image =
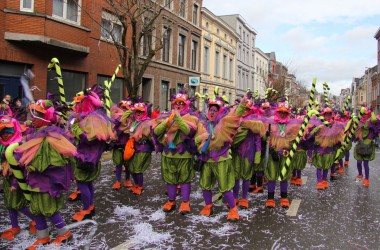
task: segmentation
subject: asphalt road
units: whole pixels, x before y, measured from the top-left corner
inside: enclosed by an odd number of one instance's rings
[[[316,179],[315,168],[309,164],[303,172],[304,185],[300,187],[289,186],[289,198],[292,204],[290,210],[279,207],[280,197],[278,185],[276,189],[276,207],[272,209],[265,208],[266,189],[263,194],[249,196],[250,207],[246,210],[238,210],[242,220],[235,222],[226,222],[228,210],[223,203],[216,204],[214,214],[209,218],[198,215],[202,207],[202,194],[196,180],[192,185],[191,204],[191,214],[184,216],[176,211],[168,214],[161,211],[162,205],[166,202],[165,187],[160,175],[160,155],[153,154],[152,166],[144,176],[145,188],[140,197],[133,195],[123,187],[119,192],[111,189],[114,179],[112,161],[105,155],[101,177],[96,181],[96,214],[93,219],[98,223],[96,233],[91,242],[91,249],[259,249],[379,249],[380,213],[380,195],[379,191],[380,169],[380,150],[375,161],[370,162],[370,188],[365,187],[359,182],[353,181],[357,174],[356,162],[351,155],[350,164],[343,175],[338,175],[338,180],[331,182],[328,190],[320,191],[316,190]],[[72,229],[74,237],[72,242],[60,249],[82,249],[93,225],[86,225]],[[14,242],[0,242],[0,249],[22,249],[34,242],[35,238],[24,229],[16,238]],[[80,207],[81,202],[66,202],[62,213],[67,223],[71,223],[70,218]],[[0,231],[9,228],[9,220],[0,195]],[[26,229],[28,221],[22,216],[19,224]],[[51,249],[50,245],[40,249]],[[179,205],[181,197],[177,197]],[[55,235],[54,228],[51,233]]]

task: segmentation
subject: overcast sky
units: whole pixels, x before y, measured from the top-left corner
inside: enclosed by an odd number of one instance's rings
[[[298,81],[302,81],[310,88],[313,77],[317,77],[318,91],[322,91],[322,82],[326,81],[329,85],[332,93],[338,95],[341,89],[350,87],[353,77],[361,77],[364,73],[366,67],[374,67],[377,63],[377,42],[374,36],[380,26],[380,0],[257,0],[203,0],[203,5],[216,15],[240,14],[257,33],[256,46],[266,53],[275,51],[277,60],[287,65],[290,71],[296,75]]]

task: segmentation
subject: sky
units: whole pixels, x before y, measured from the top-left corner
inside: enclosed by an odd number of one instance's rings
[[[330,94],[339,95],[342,88],[350,88],[353,78],[363,76],[367,67],[377,66],[377,42],[374,37],[380,26],[380,0],[282,0],[203,0],[203,5],[216,15],[240,14],[257,33],[256,46],[265,53],[275,52],[277,60],[288,66],[289,72],[294,74],[298,80],[310,89],[313,78],[317,77],[317,91],[323,91],[322,82],[327,82],[330,88]]]

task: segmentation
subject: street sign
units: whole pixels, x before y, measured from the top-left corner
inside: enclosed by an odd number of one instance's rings
[[[189,77],[189,85],[192,86],[199,86],[200,82],[200,77]]]

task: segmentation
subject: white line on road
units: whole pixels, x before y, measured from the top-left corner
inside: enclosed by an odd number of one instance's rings
[[[212,202],[214,202],[219,198],[220,194],[219,193],[215,194],[212,198]],[[204,201],[200,203],[199,202],[199,206],[205,206],[205,202]]]
[[[301,199],[293,199],[288,210],[286,215],[289,216],[296,216],[301,202]]]
[[[128,242],[125,242],[111,249],[112,250],[124,250],[129,249],[137,245],[135,242],[131,241],[126,241]]]
[[[302,181],[302,185],[305,185],[308,179],[308,176],[303,176],[301,177]]]

